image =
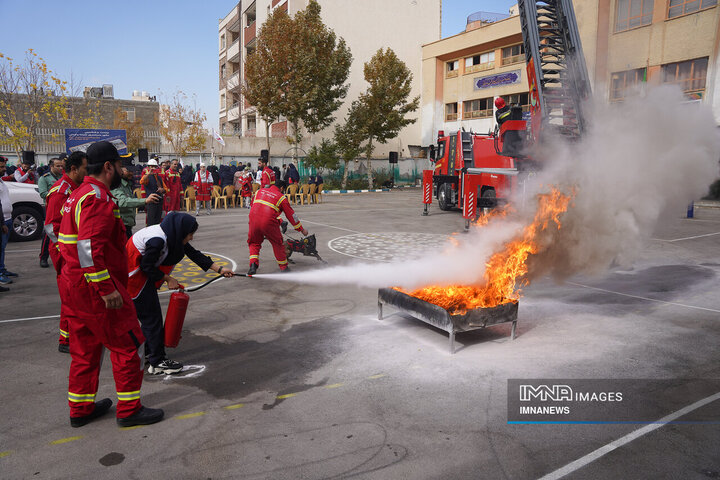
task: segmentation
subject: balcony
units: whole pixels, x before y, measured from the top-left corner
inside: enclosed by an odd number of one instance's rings
[[[456,121],[458,118],[458,114],[456,113],[447,113],[445,116],[445,121]]]
[[[517,55],[507,57],[503,57],[501,62],[503,66],[518,63],[525,62],[525,53]]]
[[[463,119],[466,120],[480,118],[485,118],[492,117],[493,113],[493,109],[485,110],[465,111],[463,113]]]
[[[494,62],[488,62],[486,63],[478,64],[470,66],[466,66],[464,74],[468,74],[477,72],[490,70],[494,69]]]
[[[240,109],[239,102],[235,102],[227,111],[227,118],[228,122],[237,121],[240,117]]]
[[[240,46],[239,37],[231,44],[227,50],[226,55],[227,60],[231,62],[238,62],[240,57]]]
[[[246,27],[244,30],[243,39],[244,37],[244,45],[246,46],[252,41],[256,38],[256,23],[254,20],[253,23]]]
[[[451,70],[446,72],[446,78],[454,78],[458,76],[458,70]]]
[[[228,81],[227,79],[226,87],[228,91],[235,91],[233,90],[239,89],[240,85],[240,73],[241,72],[237,71],[229,77]]]

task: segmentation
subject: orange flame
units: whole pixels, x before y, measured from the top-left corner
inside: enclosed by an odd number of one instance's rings
[[[522,293],[520,287],[527,284],[527,279],[523,278],[529,272],[526,262],[529,255],[537,253],[540,247],[537,240],[539,233],[546,230],[552,221],[561,229],[560,215],[566,211],[574,194],[567,195],[554,187],[549,193],[538,195],[538,208],[532,222],[524,228],[522,234],[505,245],[503,250],[492,255],[487,263],[484,277],[485,283],[481,286],[469,286],[455,285],[446,287],[432,286],[405,293],[445,308],[452,314],[464,314],[469,310],[494,307],[504,303],[517,302]]]

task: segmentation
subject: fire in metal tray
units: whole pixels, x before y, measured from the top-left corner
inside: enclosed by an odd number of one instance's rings
[[[456,333],[479,329],[498,324],[512,322],[511,338],[515,339],[515,334],[517,321],[518,301],[512,301],[492,307],[482,307],[467,311],[461,314],[453,313],[442,307],[413,296],[396,289],[384,288],[378,290],[378,319],[383,320],[383,305],[389,305],[397,308],[424,322],[448,332],[449,334],[450,352],[454,353],[454,341]]]

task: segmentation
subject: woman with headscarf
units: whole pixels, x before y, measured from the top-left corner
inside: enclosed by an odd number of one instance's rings
[[[143,333],[146,339],[145,356],[149,363],[148,374],[171,374],[180,372],[183,367],[181,363],[168,359],[165,351],[163,318],[157,290],[166,282],[169,289],[178,289],[180,284],[170,274],[174,266],[182,260],[186,255],[204,271],[211,270],[227,277],[233,276],[232,270],[214,263],[212,259],[197,250],[189,243],[198,227],[197,221],[186,213],[170,212],[160,224],[144,228],[135,233],[128,241],[127,245],[129,269],[128,291],[134,302]]]

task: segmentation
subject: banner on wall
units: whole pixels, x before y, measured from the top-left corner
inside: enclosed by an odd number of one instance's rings
[[[75,151],[81,151],[85,152],[91,144],[100,141],[108,141],[113,144],[121,155],[127,154],[127,139],[126,130],[92,129],[65,129],[65,140],[67,155]]]
[[[521,79],[521,70],[516,70],[482,77],[474,78],[474,89],[478,90],[501,86],[510,85],[520,83]]]

